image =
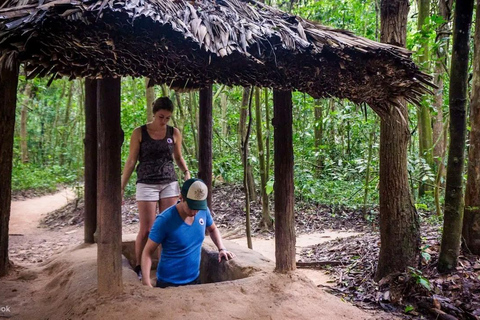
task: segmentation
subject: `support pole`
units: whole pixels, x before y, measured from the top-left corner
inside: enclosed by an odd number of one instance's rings
[[[99,231],[97,259],[98,271],[98,294],[103,295],[120,295],[123,291],[121,252],[121,229],[121,148],[122,136],[120,124],[120,78],[106,78],[98,81],[97,88],[97,101],[98,111],[97,115],[98,151],[98,182],[97,186],[98,190],[97,206],[98,226]]]
[[[18,82],[19,65],[15,58],[0,64],[0,178],[0,273],[0,277],[6,275],[10,265],[8,253],[9,235],[9,224],[11,204],[12,161],[13,159],[13,145],[17,88]]]
[[[293,155],[292,110],[292,95],[290,91],[281,91],[273,90],[274,117],[273,121],[274,131],[274,173],[275,177],[274,190],[275,216],[275,245],[276,271],[284,273],[296,269],[296,263],[295,259],[296,253],[295,245],[296,241],[295,234],[294,205]]]
[[[95,243],[94,234],[97,227],[97,80],[87,78],[85,81],[85,142],[84,157],[85,167],[84,178],[85,182],[84,187],[85,218],[84,227],[84,239],[85,243]]]
[[[208,188],[209,193],[207,199],[209,208],[211,209],[212,199],[212,101],[213,103],[212,85],[210,85],[206,88],[200,90],[199,95],[199,168],[198,177],[204,181]]]

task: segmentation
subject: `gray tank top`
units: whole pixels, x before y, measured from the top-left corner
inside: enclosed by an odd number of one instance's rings
[[[174,169],[173,158],[174,143],[173,136],[173,127],[167,125],[167,130],[164,139],[156,140],[152,139],[148,133],[146,125],[141,126],[141,134],[142,136],[140,145],[139,162],[136,169],[137,175],[137,183],[154,184],[165,184],[177,181],[177,176]]]

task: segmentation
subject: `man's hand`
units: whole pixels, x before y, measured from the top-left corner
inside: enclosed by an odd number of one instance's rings
[[[150,287],[153,288],[153,287],[149,278],[149,276],[147,277],[143,276],[142,279],[142,284]]]
[[[222,258],[226,258],[224,259],[227,260],[227,261],[234,258],[235,256],[235,254],[234,253],[229,251],[226,249],[223,248],[219,250],[218,261],[221,262]]]

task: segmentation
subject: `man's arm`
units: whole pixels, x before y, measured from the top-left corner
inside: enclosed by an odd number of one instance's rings
[[[142,253],[141,261],[142,275],[142,282],[143,284],[148,286],[153,287],[151,283],[150,277],[150,273],[152,262],[152,257],[156,249],[159,245],[159,244],[155,242],[150,239],[148,239],[146,244]]]
[[[208,231],[212,240],[217,247],[219,251],[218,261],[221,262],[222,257],[225,257],[225,260],[233,259],[236,255],[234,253],[227,250],[224,245],[222,239],[221,235],[218,229],[215,224],[214,222],[212,225],[207,228]]]

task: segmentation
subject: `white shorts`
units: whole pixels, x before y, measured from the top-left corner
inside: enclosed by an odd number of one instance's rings
[[[180,193],[179,183],[176,181],[166,184],[152,184],[136,183],[136,201],[147,201],[152,202],[157,201],[163,198],[177,197]]]

